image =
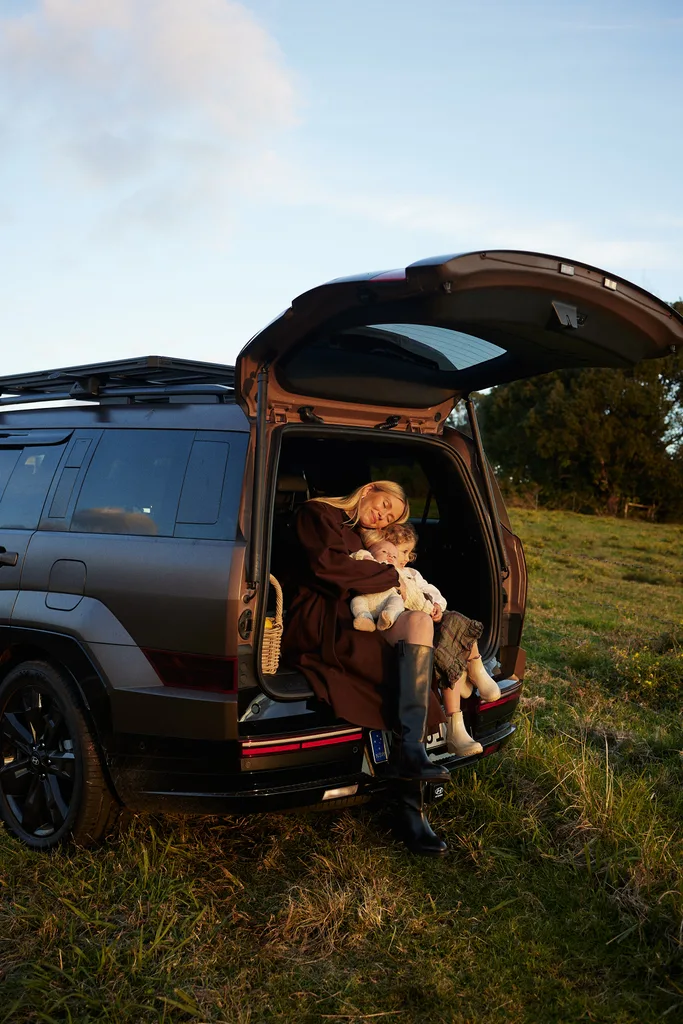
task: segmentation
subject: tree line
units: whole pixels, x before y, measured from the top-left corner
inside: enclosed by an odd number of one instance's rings
[[[654,506],[657,519],[683,520],[683,352],[657,360],[650,360],[628,370],[590,368],[564,370],[498,387],[474,400],[486,450],[506,496],[545,505],[589,512],[623,513],[626,502]],[[673,306],[683,313],[683,301]]]

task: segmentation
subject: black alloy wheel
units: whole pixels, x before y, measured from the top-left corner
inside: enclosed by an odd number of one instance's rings
[[[80,707],[78,694],[72,682],[51,664],[39,660],[21,663],[11,670],[0,686],[0,815],[10,831],[32,849],[48,849],[69,838],[85,843],[99,840],[115,818],[118,807],[104,778],[98,753]]]

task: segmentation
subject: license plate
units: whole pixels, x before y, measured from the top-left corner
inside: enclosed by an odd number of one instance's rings
[[[443,745],[446,739],[446,727],[445,723],[440,723],[438,730],[428,736],[426,743],[426,749],[430,751]]]
[[[371,751],[374,763],[377,764],[385,762],[388,756],[387,752],[387,748],[383,731],[379,730],[370,730],[369,734]]]
[[[387,735],[381,730],[369,730],[370,746],[373,762],[377,764],[386,762],[388,758],[388,748]],[[429,751],[439,748],[444,744],[446,737],[446,726],[442,723],[437,731],[427,737],[426,748]]]

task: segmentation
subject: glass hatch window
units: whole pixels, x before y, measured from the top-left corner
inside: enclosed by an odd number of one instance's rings
[[[505,350],[480,338],[455,330],[431,325],[415,324],[372,324],[365,330],[385,334],[386,340],[418,355],[430,356],[437,359],[440,368],[450,370],[467,368],[486,362],[503,354]]]
[[[428,324],[383,322],[346,327],[321,333],[305,339],[278,360],[276,371],[279,382],[286,389],[296,394],[373,405],[388,405],[399,408],[427,408],[449,400],[459,388],[458,373],[471,367],[495,361],[505,350],[485,340],[457,330]]]

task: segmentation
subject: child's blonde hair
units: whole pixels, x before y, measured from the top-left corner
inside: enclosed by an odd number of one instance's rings
[[[397,522],[381,530],[371,529],[360,529],[360,536],[366,549],[381,541],[388,541],[398,546],[410,543],[415,548],[418,541],[418,535],[412,524],[406,522],[402,523]],[[417,557],[413,549],[408,559],[410,563]]]
[[[408,519],[410,512],[408,500],[404,490],[400,485],[392,481],[384,480],[379,480],[360,486],[349,495],[345,497],[317,497],[309,500],[323,503],[345,510],[351,521],[351,525],[355,526],[358,521],[360,505],[363,492],[368,486],[375,491],[387,493],[399,499],[403,504],[403,511],[392,526],[403,523]],[[386,539],[386,529],[374,532]]]

